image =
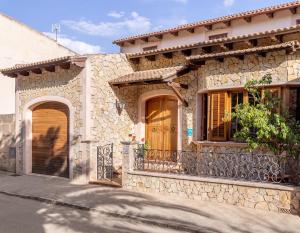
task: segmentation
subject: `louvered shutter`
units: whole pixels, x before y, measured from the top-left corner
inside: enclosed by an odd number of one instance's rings
[[[210,140],[215,141],[225,141],[226,139],[226,126],[225,119],[226,103],[227,93],[225,92],[212,92],[214,93],[210,93]]]
[[[281,99],[281,88],[279,87],[275,87],[269,88],[270,87],[263,89],[263,97],[264,101],[268,101],[268,98],[273,98],[280,101]],[[274,109],[275,112],[280,113],[280,106],[281,108],[279,101],[278,103],[278,107],[277,105]],[[269,96],[266,95],[266,92],[268,92]]]

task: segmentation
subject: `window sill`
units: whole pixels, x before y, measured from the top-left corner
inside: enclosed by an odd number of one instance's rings
[[[247,147],[247,143],[238,142],[230,141],[223,142],[215,141],[193,141],[193,143],[197,145],[212,146],[226,146],[243,147]]]

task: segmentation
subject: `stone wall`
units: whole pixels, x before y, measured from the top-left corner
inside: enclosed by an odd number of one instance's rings
[[[188,102],[189,106],[183,108],[182,124],[183,128],[182,133],[182,139],[183,149],[192,149],[190,145],[191,139],[187,138],[186,129],[193,128],[193,134],[192,141],[199,141],[197,134],[197,120],[199,117],[196,110],[197,97],[197,93],[205,91],[223,89],[238,88],[243,87],[246,82],[250,80],[257,80],[269,73],[272,75],[272,85],[282,85],[291,82],[295,83],[300,82],[299,78],[300,74],[300,51],[289,55],[283,50],[266,53],[266,57],[260,56],[256,54],[245,56],[244,61],[233,57],[225,58],[223,62],[212,60],[207,61],[206,64],[184,76],[174,81],[189,85],[189,90],[180,89],[181,93]],[[174,54],[172,59],[168,59],[161,55],[156,55],[156,61],[150,61],[145,58],[141,59],[139,64],[134,66],[134,70],[144,70],[161,68],[184,64],[185,62],[184,56],[179,52]],[[215,149],[224,151],[231,150],[239,150],[242,148],[236,143],[223,146],[210,144],[209,148],[203,143],[198,149],[210,149],[216,147]],[[138,97],[142,94],[148,91],[157,89],[169,89],[169,87],[161,85],[146,85],[144,86],[137,86]],[[271,41],[259,40],[259,45],[268,45]],[[299,33],[290,38],[285,38],[286,40],[299,39]]]
[[[284,213],[300,214],[300,191],[299,187],[257,183],[232,181],[219,179],[190,177],[185,176],[160,174],[139,172],[130,172],[126,174],[126,179],[123,183],[123,188],[130,190],[149,193],[154,193],[166,196],[171,196],[177,198],[181,198],[204,201],[210,201],[220,203],[224,203],[244,207]]]
[[[121,146],[121,141],[129,141],[129,135],[133,130],[137,109],[135,103],[137,96],[137,92],[135,88],[121,88],[111,87],[108,82],[110,80],[132,72],[133,70],[126,58],[125,54],[100,54],[89,56],[87,61],[90,71],[89,75],[91,79],[90,90],[91,98],[90,131],[92,143],[90,162],[90,180],[97,180],[97,156],[96,147],[114,143],[114,169],[117,170],[121,167],[122,163]],[[120,103],[125,104],[123,109],[118,109],[116,106],[116,100]]]
[[[82,98],[83,86],[82,84],[84,77],[85,70],[75,66],[71,66],[71,69],[67,70],[56,67],[56,72],[49,72],[45,71],[41,74],[35,74],[31,73],[30,76],[24,77],[20,77],[16,79],[16,96],[17,100],[16,119],[17,128],[20,135],[20,139],[17,144],[17,158],[16,165],[18,173],[23,173],[23,153],[25,137],[25,121],[26,119],[24,107],[30,102],[40,97],[47,97],[51,96],[62,97],[70,102],[74,110],[73,121],[73,125],[68,126],[73,129],[73,135],[71,135],[71,143],[70,154],[73,177],[70,178],[79,178],[86,170],[86,161],[85,154],[86,148],[85,144],[81,143],[83,129]]]
[[[11,114],[7,115],[0,115],[0,170],[15,172],[16,166],[16,165],[15,142],[17,138],[15,136],[15,116],[14,114]]]

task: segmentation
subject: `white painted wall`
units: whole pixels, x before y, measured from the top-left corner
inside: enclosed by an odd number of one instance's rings
[[[223,24],[217,24],[213,26],[213,30],[211,31],[204,30],[204,28],[199,28],[194,31],[196,32],[192,34],[186,31],[179,32],[179,36],[175,37],[170,34],[165,34],[162,40],[154,42],[150,40],[148,43],[139,40],[133,45],[129,43],[125,43],[124,47],[121,48],[121,51],[125,53],[131,53],[142,52],[144,47],[152,46],[157,45],[158,49],[171,47],[179,45],[183,45],[187,44],[196,43],[207,40],[210,35],[218,34],[222,33],[227,32],[229,37],[248,34],[256,32],[261,32],[269,30],[292,26],[296,24],[296,19],[300,19],[300,11],[299,8],[297,14],[293,15],[289,10],[285,10],[279,11],[274,14],[274,18],[268,18],[265,14],[252,17],[252,22],[248,23],[242,19],[233,20],[231,26],[232,27],[225,28]]]
[[[0,14],[0,69],[10,67],[19,64],[32,62],[70,55],[74,55],[76,53],[58,44],[53,40],[17,21],[4,15]],[[15,113],[15,80],[4,76],[0,73],[0,114],[6,114]]]

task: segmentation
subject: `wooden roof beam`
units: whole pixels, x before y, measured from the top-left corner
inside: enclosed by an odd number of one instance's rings
[[[245,40],[244,43],[249,47],[253,47],[257,46],[257,39],[251,39],[249,40]]]
[[[38,68],[34,69],[32,69],[31,72],[35,74],[42,74],[42,69]]]
[[[188,32],[192,34],[195,33],[195,28],[191,28],[187,29]]]
[[[71,65],[69,62],[68,63],[62,64],[59,66],[63,69],[67,69],[65,70],[70,69]]]
[[[190,63],[190,64],[196,66],[196,67],[200,67],[206,64],[206,61],[204,60],[198,60],[200,61],[195,60],[191,62]]]
[[[218,45],[223,51],[227,51],[230,49],[226,46],[224,45],[226,44],[218,44]]]
[[[55,66],[53,65],[54,66],[50,66],[44,67],[45,70],[49,72],[55,72]]]
[[[276,13],[272,12],[269,12],[265,14],[267,15],[266,16],[271,19],[272,18],[274,18],[274,14]]]
[[[6,74],[6,76],[13,78],[17,78],[18,75],[14,73],[10,74]]]
[[[243,55],[238,55],[234,56],[234,57],[242,61],[244,60],[245,56]]]
[[[289,8],[289,9],[292,14],[296,14],[297,12],[297,7],[293,7]]]
[[[177,88],[177,85],[173,82],[168,82],[167,85],[173,90],[175,94],[184,105],[186,107],[188,107],[188,103],[182,95]]]
[[[223,44],[226,48],[227,47],[228,50],[232,50],[233,48],[233,43],[225,43]]]
[[[206,30],[211,31],[212,29],[212,24],[208,25],[206,25],[204,26]]]
[[[224,62],[224,57],[220,57],[216,58],[216,60],[222,63]]]
[[[279,43],[283,43],[283,35],[271,35],[270,37],[271,41]]]
[[[140,38],[141,41],[142,39],[142,41],[147,43],[148,41],[149,43],[149,38],[147,37],[143,37],[145,38]]]
[[[140,62],[140,58],[132,58],[130,59],[133,64],[139,64]]]
[[[207,53],[211,53],[212,51],[212,46],[205,46],[207,47],[203,47],[201,48],[203,52]]]
[[[224,21],[223,23],[226,27],[230,27],[231,25],[231,21],[230,20],[228,21]]]
[[[250,16],[245,17],[243,18],[245,22],[246,21],[247,23],[251,23],[252,21],[252,17]]]
[[[156,55],[148,55],[150,56],[145,56],[145,58],[149,61],[155,61],[156,59]]]
[[[30,73],[29,72],[24,70],[25,71],[20,71],[19,74],[23,76],[29,76]]]
[[[263,52],[258,52],[258,55],[264,57],[266,57],[267,53],[268,52],[261,51]]]
[[[162,40],[163,38],[163,34],[158,34],[160,35],[155,35],[154,37],[159,40]]]
[[[183,55],[187,56],[191,56],[192,54],[192,49],[186,49],[181,51]]]
[[[175,32],[170,32],[170,34],[176,37],[178,37],[179,33],[178,31],[173,31]]]
[[[173,53],[172,52],[169,52],[161,54],[166,58],[168,59],[172,59],[173,57]]]

